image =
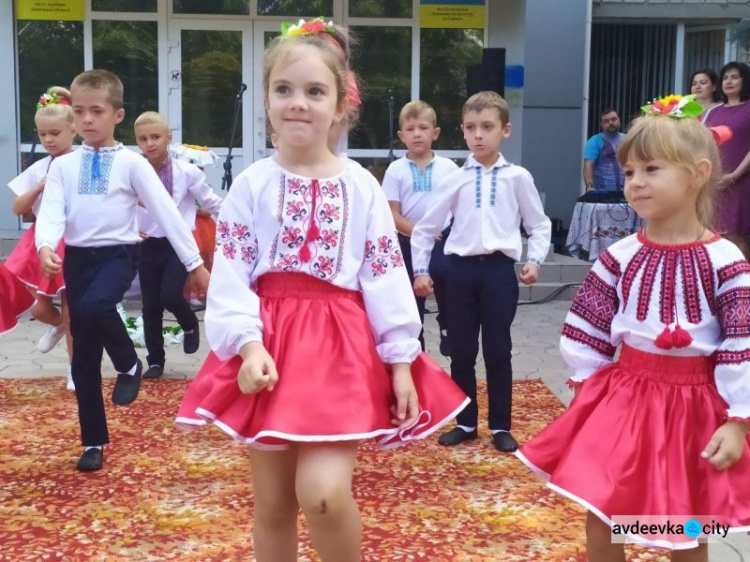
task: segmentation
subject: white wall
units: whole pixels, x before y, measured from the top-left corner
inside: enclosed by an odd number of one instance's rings
[[[13,196],[11,191],[6,187],[7,182],[18,174],[18,152],[17,95],[15,50],[14,41],[15,35],[13,9],[13,2],[5,1],[0,3],[0,76],[7,77],[0,91],[0,105],[3,109],[3,117],[0,121],[0,229],[18,229],[18,220],[11,210]]]

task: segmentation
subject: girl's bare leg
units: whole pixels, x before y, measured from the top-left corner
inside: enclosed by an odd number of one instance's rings
[[[250,455],[252,467],[254,495],[255,521],[253,532],[255,554],[257,562],[296,562],[298,549],[297,520],[299,509],[295,493],[295,478],[297,454],[295,447],[284,451],[262,451],[252,448]]]
[[[609,526],[598,518],[595,514],[588,512],[587,517],[586,529],[587,543],[587,558],[589,562],[625,562],[624,544],[613,544],[611,540],[611,530]]]
[[[299,444],[298,449],[296,484],[297,498],[309,525],[312,542],[314,547],[324,562],[359,562],[361,550],[361,522],[359,510],[352,494],[352,476],[356,462],[358,442],[342,442],[340,443],[308,444]]]
[[[30,289],[30,291],[36,300],[34,304],[31,308],[31,315],[37,320],[48,325],[57,326],[63,321],[61,313],[54,305],[51,298],[45,295],[41,295]]]

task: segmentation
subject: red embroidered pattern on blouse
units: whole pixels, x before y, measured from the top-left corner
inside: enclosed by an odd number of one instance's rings
[[[584,283],[571,306],[570,312],[574,314],[601,332],[611,334],[611,323],[617,311],[619,304],[616,289],[605,282],[592,270],[587,276]]]
[[[744,273],[750,273],[750,264],[745,260],[739,260],[723,267],[718,270],[718,283],[720,287],[728,281]]]
[[[750,288],[746,287],[740,287],[728,291],[720,295],[717,299],[716,304],[718,311],[718,319],[723,331],[723,335],[727,338],[733,338],[746,337],[750,336]]]
[[[690,323],[697,324],[701,322],[702,316],[700,305],[699,287],[694,264],[693,255],[690,249],[680,249],[679,256],[681,268],[683,291],[688,320]]]
[[[598,259],[602,266],[610,273],[618,279],[620,278],[621,274],[621,268],[620,264],[614,256],[607,250],[600,254]]]
[[[216,247],[222,249],[222,253],[227,259],[232,260],[236,259],[238,250],[240,258],[243,262],[250,264],[254,263],[258,254],[258,243],[257,239],[248,226],[234,221],[230,227],[228,221],[220,220],[217,225]]]
[[[595,337],[578,328],[567,323],[565,323],[562,331],[562,335],[567,338],[587,346],[593,349],[601,354],[611,358],[615,355],[616,348],[609,342],[600,338]]]
[[[744,349],[739,351],[719,351],[717,354],[717,364],[738,364],[750,361],[750,349]]]
[[[645,321],[651,305],[657,272],[661,266],[661,276],[659,302],[660,321],[668,326],[680,318],[679,309],[687,312],[687,320],[694,324],[700,323],[701,319],[699,278],[712,314],[716,314],[715,305],[713,268],[708,252],[703,245],[674,248],[649,246],[644,245],[636,253],[625,269],[622,285],[622,300],[626,308],[638,272],[642,269],[637,305],[636,318],[640,321]],[[679,263],[683,290],[683,303],[677,303],[676,296],[677,267]]]
[[[656,278],[656,273],[662,257],[662,252],[659,250],[653,250],[648,256],[644,272],[642,277],[637,306],[637,319],[641,321],[645,320],[647,315],[650,302]],[[664,317],[664,298],[660,299],[662,303],[661,316]],[[664,285],[662,285],[662,297],[664,297]]]
[[[324,280],[331,281],[340,273],[343,263],[343,255],[346,230],[349,218],[348,192],[343,181],[338,184],[329,181],[318,183],[313,181],[307,182],[300,178],[288,178],[282,173],[277,213],[280,229],[274,241],[270,258],[273,269],[284,271],[295,271],[308,270],[313,275]],[[315,195],[320,200],[315,209],[315,216],[312,216],[312,186],[315,182],[318,187]],[[307,233],[314,223],[319,233],[315,239],[306,239]],[[307,247],[310,253],[306,261],[301,259],[300,254],[303,247]]]
[[[391,268],[404,267],[404,261],[398,245],[394,241],[391,237],[384,235],[377,238],[377,245],[374,241],[367,240],[365,246],[365,252],[364,261],[371,264],[371,271],[373,276],[376,277],[383,275]]]

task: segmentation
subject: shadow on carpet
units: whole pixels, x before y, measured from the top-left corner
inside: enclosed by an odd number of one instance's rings
[[[144,381],[139,399],[130,407],[116,408],[107,400],[112,444],[106,448],[104,471],[83,474],[73,468],[80,452],[75,401],[60,379],[0,379],[0,561],[37,560],[108,561],[215,560],[252,560],[253,493],[247,447],[237,444],[214,427],[191,433],[178,429],[172,421],[189,381]],[[480,430],[480,439],[455,449],[438,446],[434,437],[394,451],[382,452],[363,444],[353,489],[363,516],[363,561],[421,560],[430,561],[585,561],[584,509],[549,490],[513,456],[500,454],[492,448],[489,432]],[[521,442],[534,435],[565,408],[539,380],[514,383],[514,433]],[[300,560],[316,560],[302,519]],[[654,554],[633,548],[630,560],[659,560]],[[480,400],[481,417],[486,418],[486,401]],[[112,379],[105,382],[105,397],[111,392]]]

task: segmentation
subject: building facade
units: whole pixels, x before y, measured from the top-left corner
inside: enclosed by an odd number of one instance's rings
[[[142,110],[159,110],[169,119],[174,141],[211,146],[221,158],[227,154],[236,110],[238,115],[232,154],[234,176],[253,161],[270,154],[262,91],[263,48],[278,33],[280,23],[320,14],[350,27],[358,41],[353,53],[353,65],[362,79],[364,104],[360,121],[350,133],[346,153],[380,175],[393,146],[396,156],[403,153],[391,134],[389,103],[393,99],[394,122],[402,105],[412,99],[423,99],[435,106],[443,133],[436,147],[442,154],[459,159],[467,155],[460,130],[460,109],[468,93],[498,84],[498,71],[511,109],[513,133],[502,148],[507,158],[530,169],[544,195],[547,213],[566,222],[581,187],[581,160],[584,141],[596,124],[595,115],[602,104],[619,106],[626,116],[647,97],[684,89],[683,83],[696,64],[717,66],[737,55],[726,39],[726,28],[750,13],[750,0],[709,0],[702,2],[551,0],[261,0],[64,0],[52,4],[81,6],[82,17],[72,20],[38,19],[30,8],[40,0],[13,0],[0,3],[0,75],[7,77],[0,94],[6,117],[0,123],[0,180],[3,184],[21,171],[35,147],[33,116],[36,99],[49,85],[68,85],[76,74],[88,68],[108,68],[122,77],[126,90],[126,118],[117,135],[128,146],[134,145],[132,122]],[[0,231],[10,238],[24,226],[11,212],[11,191],[0,189]],[[430,4],[471,13],[441,27],[424,14]],[[222,183],[222,166],[209,169],[209,179],[218,192]]]

